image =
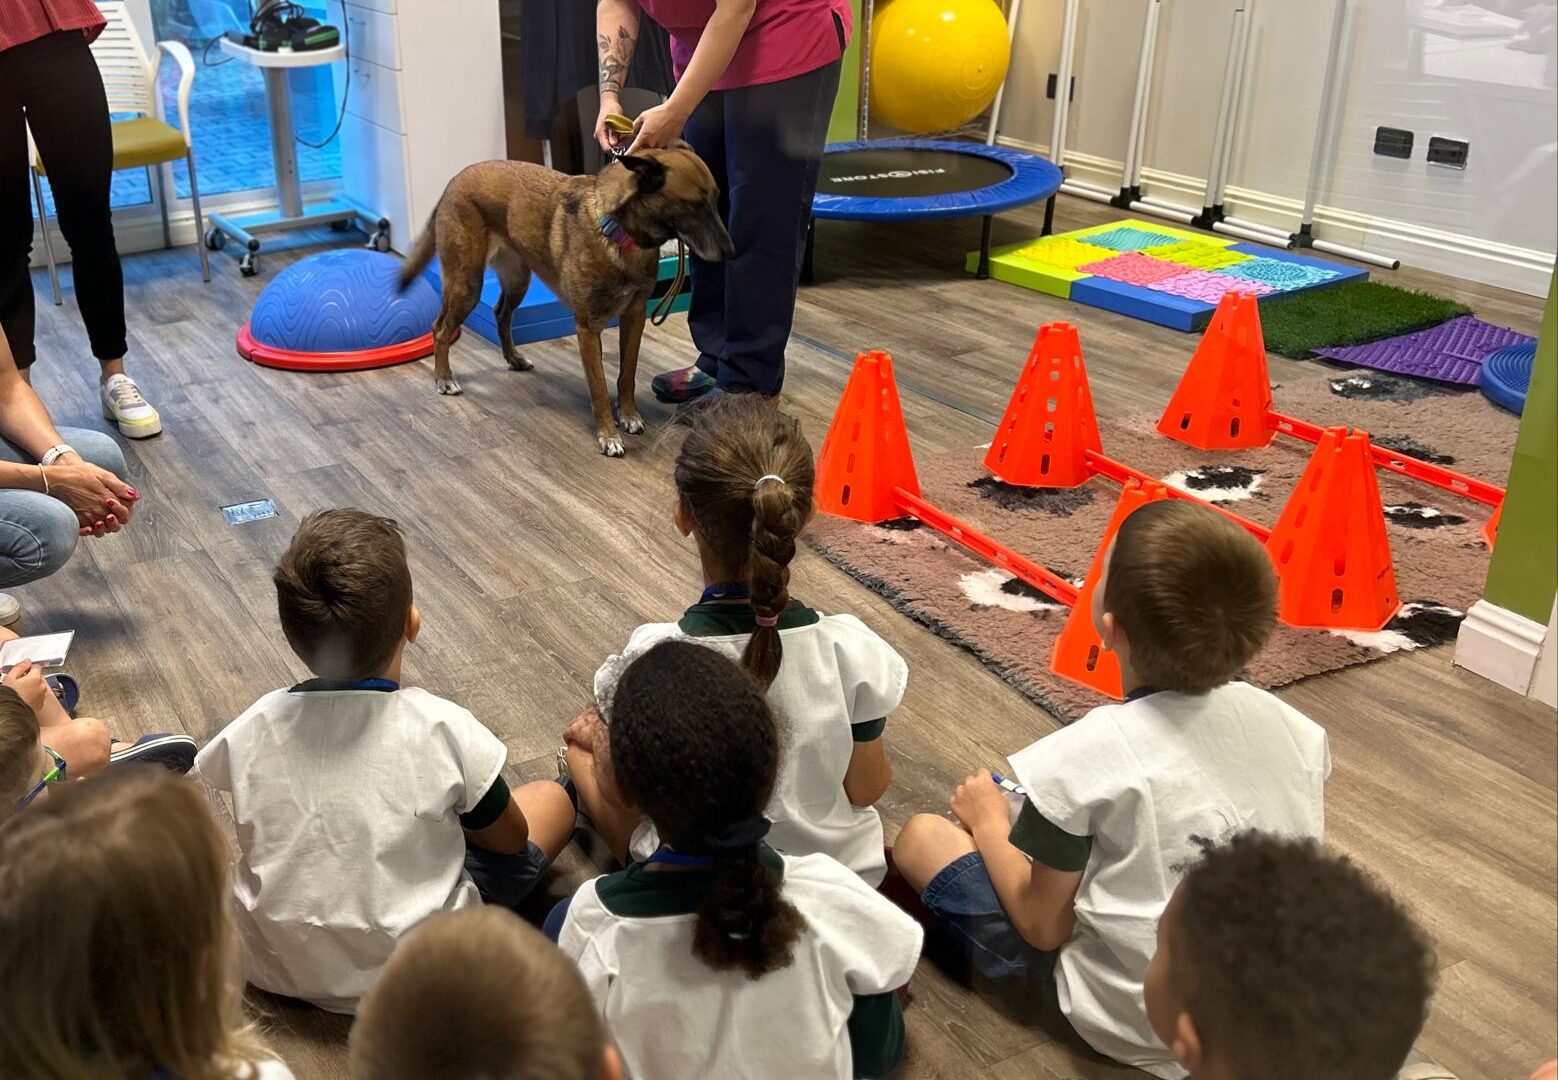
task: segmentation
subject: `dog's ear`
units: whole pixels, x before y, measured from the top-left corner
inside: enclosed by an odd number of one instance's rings
[[[654,158],[635,155],[625,155],[617,160],[632,173],[636,180],[636,189],[639,194],[653,194],[665,187],[667,170],[662,162]]]

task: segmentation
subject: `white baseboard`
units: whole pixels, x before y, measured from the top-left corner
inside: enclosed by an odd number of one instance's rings
[[[1554,610],[1548,625],[1546,638],[1536,664],[1529,692],[1529,696],[1551,707],[1558,708],[1558,602],[1555,602]]]
[[[1400,259],[1405,264],[1541,297],[1547,294],[1554,265],[1554,253],[1502,244],[1400,220],[1377,217],[1322,205],[1315,208],[1316,233],[1324,239]],[[1231,185],[1224,191],[1224,206],[1232,215],[1284,231],[1296,231],[1303,209],[1302,201]],[[1145,167],[1142,171],[1142,191],[1165,201],[1200,210],[1205,196],[1205,179]],[[1065,161],[1067,175],[1115,191],[1121,186],[1123,169],[1121,161],[1067,150]],[[1003,137],[999,143],[1047,155],[1046,148]]]
[[[1484,599],[1472,605],[1460,627],[1453,663],[1525,696],[1532,687],[1532,679],[1547,633],[1546,625],[1493,604]]]

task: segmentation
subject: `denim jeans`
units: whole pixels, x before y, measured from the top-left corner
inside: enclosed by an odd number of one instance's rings
[[[80,524],[73,510],[65,502],[31,490],[0,489],[0,588],[15,586],[45,577],[59,570],[71,557],[78,541]],[[82,429],[59,428],[61,437],[78,451],[86,461],[123,477],[127,471],[125,459],[117,443],[104,433]],[[0,461],[34,463],[31,456],[7,441],[0,440]]]

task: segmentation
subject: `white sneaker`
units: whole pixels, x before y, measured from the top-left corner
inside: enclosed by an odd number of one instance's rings
[[[22,608],[19,602],[12,594],[0,593],[0,626],[8,627],[20,620]]]
[[[101,400],[105,419],[115,422],[123,436],[134,439],[148,438],[163,431],[158,411],[144,398],[135,382],[126,374],[115,374],[101,385]]]

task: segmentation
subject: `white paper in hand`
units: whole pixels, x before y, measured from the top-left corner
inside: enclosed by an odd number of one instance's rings
[[[30,660],[47,668],[56,668],[63,665],[74,637],[74,630],[57,633],[17,638],[6,643],[0,649],[0,675],[24,660]]]

